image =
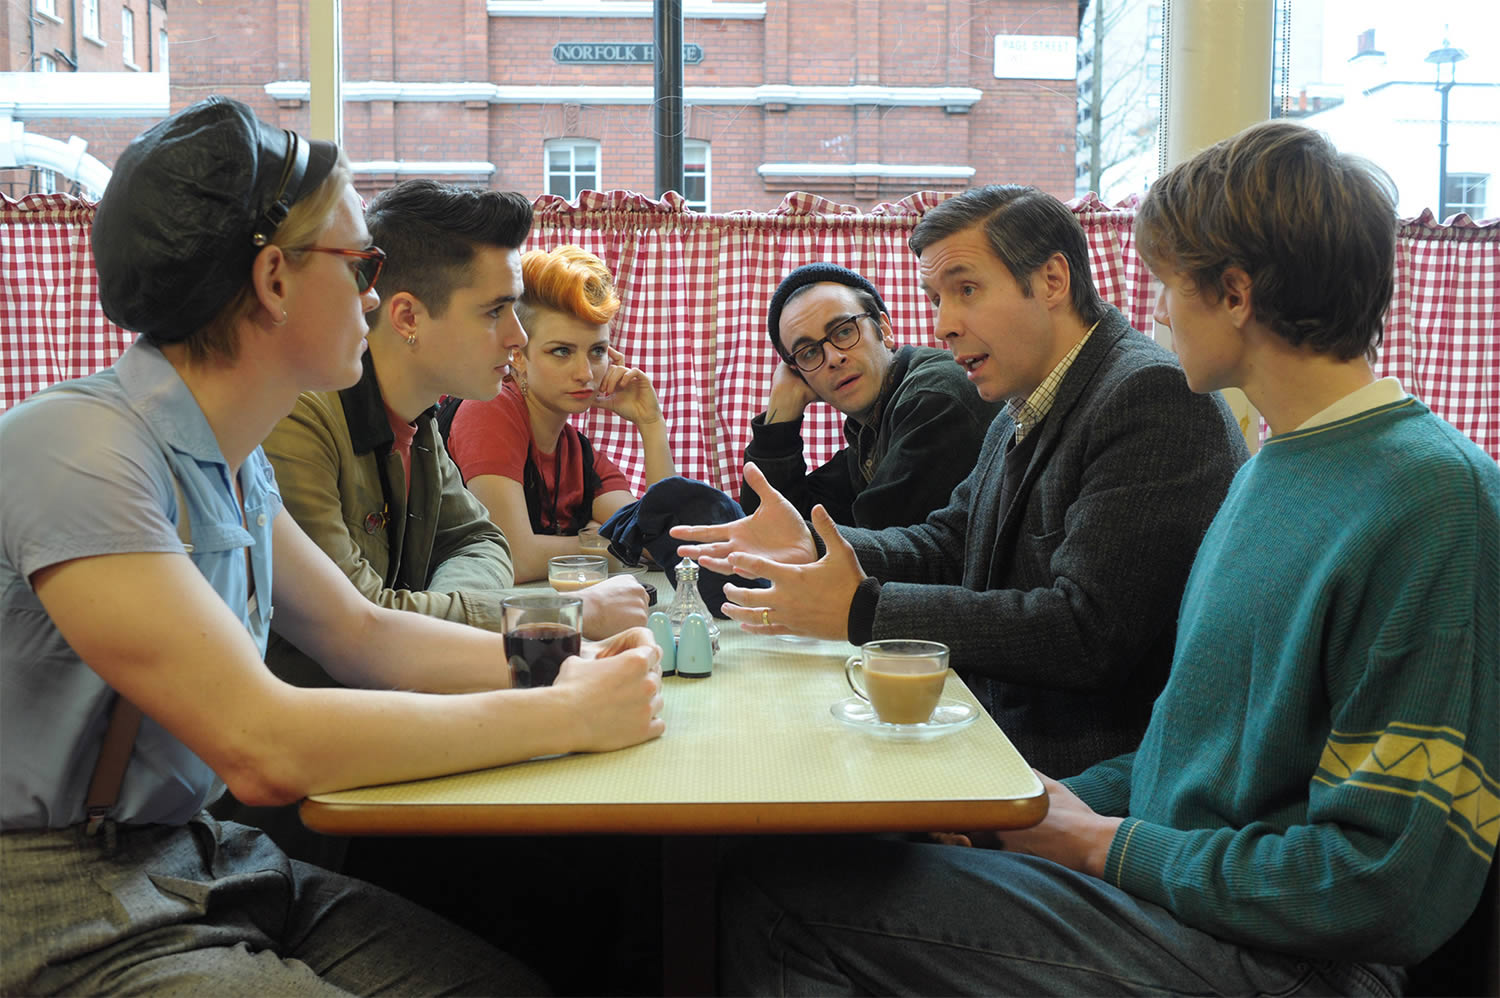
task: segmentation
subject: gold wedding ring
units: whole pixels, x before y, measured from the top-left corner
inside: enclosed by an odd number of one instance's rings
[[[762,620],[763,626],[769,626],[770,622],[769,609],[762,609]]]

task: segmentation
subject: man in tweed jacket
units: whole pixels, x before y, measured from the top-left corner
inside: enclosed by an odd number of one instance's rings
[[[812,534],[788,503],[767,500],[756,515],[726,526],[678,529],[679,537],[708,543],[681,549],[710,568],[771,579],[770,590],[726,586],[726,612],[749,630],[864,641],[894,637],[935,639],[950,646],[954,666],[1031,763],[1047,772],[1070,774],[1136,747],[1171,664],[1178,604],[1197,546],[1247,452],[1237,425],[1220,397],[1192,393],[1174,356],[1132,328],[1118,311],[1100,301],[1090,279],[1084,232],[1066,205],[1031,187],[999,186],[974,189],[931,209],[910,237],[926,290],[937,311],[937,331],[986,400],[1007,400],[1012,419],[994,422],[973,472],[925,523],[876,531],[836,527],[823,511],[814,510]],[[746,478],[764,496],[758,471]]]

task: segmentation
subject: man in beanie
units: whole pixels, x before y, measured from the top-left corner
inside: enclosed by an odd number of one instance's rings
[[[994,421],[975,466],[945,506],[913,526],[872,530],[838,526],[815,508],[810,533],[803,519],[750,465],[746,480],[762,493],[760,510],[735,524],[677,528],[673,536],[709,543],[680,549],[710,569],[771,580],[771,588],[725,587],[725,613],[751,632],[807,634],[859,644],[882,638],[922,638],[948,644],[952,664],[1031,764],[1067,776],[1136,746],[1170,668],[1178,603],[1196,550],[1247,449],[1224,400],[1191,392],[1173,355],[1133,329],[1120,312],[1100,299],[1090,277],[1086,236],[1070,209],[1034,187],[990,186],[965,192],[928,210],[910,237],[925,290],[936,309],[937,333],[983,399],[1007,403],[1011,419]],[[944,456],[947,440],[933,434],[927,445]]]
[[[820,503],[838,524],[876,529],[920,523],[932,511],[946,505],[953,490],[971,470],[990,425],[1004,404],[983,401],[950,355],[939,347],[897,347],[885,304],[875,287],[860,274],[829,262],[799,266],[784,278],[772,299],[768,316],[769,337],[781,360],[773,375],[767,409],[752,420],[752,439],[744,455],[805,518]],[[849,445],[816,470],[807,471],[801,427],[806,407],[820,400],[845,415],[844,436]],[[741,505],[748,514],[760,506],[760,496],[749,486],[741,493]]]

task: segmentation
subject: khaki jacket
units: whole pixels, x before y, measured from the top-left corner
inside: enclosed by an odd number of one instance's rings
[[[418,417],[411,455],[412,482],[408,498],[402,461],[390,448],[394,442],[368,351],[362,381],[343,392],[305,392],[264,443],[287,511],[367,598],[379,605],[501,631],[500,591],[515,584],[509,544],[480,502],[469,493],[437,434],[432,409]],[[284,680],[303,686],[337,685],[319,666],[273,630],[266,663]]]

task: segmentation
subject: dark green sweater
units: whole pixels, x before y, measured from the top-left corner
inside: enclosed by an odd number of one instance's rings
[[[1329,959],[1411,965],[1459,928],[1479,897],[1500,831],[1500,678],[1500,471],[1493,460],[1413,398],[1275,439],[1243,467],[1203,542],[1184,595],[1172,672],[1138,752],[1092,768],[1067,782],[1096,812],[1128,816],[1113,839],[1105,877],[1134,895],[1165,906],[1187,924],[1245,945]]]

